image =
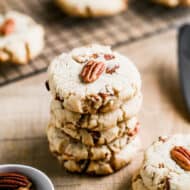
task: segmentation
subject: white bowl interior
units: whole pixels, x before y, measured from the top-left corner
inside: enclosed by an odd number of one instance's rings
[[[16,172],[21,173],[27,176],[33,183],[35,187],[35,190],[54,190],[54,189],[53,185],[51,181],[47,176],[47,175],[42,172],[39,170],[29,166],[13,164],[9,164],[11,165],[0,165],[0,173],[3,172]]]

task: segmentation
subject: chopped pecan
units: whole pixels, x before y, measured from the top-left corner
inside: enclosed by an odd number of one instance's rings
[[[159,163],[159,168],[164,168],[164,163]]]
[[[106,69],[106,73],[111,74],[112,74],[121,66],[117,65],[112,66],[114,67],[107,67]]]
[[[171,158],[182,168],[185,170],[190,171],[190,151],[187,149],[181,146],[176,146],[171,150],[170,155],[171,153]]]
[[[111,54],[104,54],[104,59],[106,60],[110,60],[115,58],[115,56]]]
[[[84,55],[73,55],[72,57],[76,62],[80,63],[84,63],[88,60],[86,56]]]
[[[30,188],[32,185],[32,184],[27,177],[21,174],[12,172],[7,172],[9,173],[0,173],[0,189],[10,189],[8,190],[22,189],[22,188],[26,190],[30,190]]]
[[[130,130],[129,130],[127,134],[129,135],[127,136],[133,136],[137,134],[139,130],[140,126],[140,123],[138,121],[134,129]]]
[[[100,56],[96,53],[95,53],[90,56],[95,59],[96,59]]]
[[[4,22],[0,27],[0,34],[4,35],[8,35],[12,33],[14,31],[15,27],[15,21],[12,19],[8,19],[4,21]]]
[[[83,82],[88,83],[95,82],[93,81],[97,80],[104,71],[105,69],[105,64],[102,62],[98,62],[91,60],[92,61],[88,61],[88,62],[83,68],[81,74],[80,72],[80,77],[81,77]]]
[[[168,137],[162,137],[160,136],[158,140],[161,142],[163,142],[163,143],[167,141]]]
[[[107,97],[112,96],[113,96],[113,95],[107,92],[108,93],[104,92],[100,92],[99,95],[104,101]]]

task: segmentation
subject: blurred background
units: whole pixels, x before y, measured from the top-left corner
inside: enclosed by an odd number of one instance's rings
[[[0,85],[4,85],[11,82],[45,71],[48,65],[54,56],[59,54],[64,51],[67,51],[75,47],[92,43],[100,43],[113,46],[115,49],[120,46],[129,44],[139,40],[165,32],[172,29],[175,29],[182,24],[189,20],[190,17],[189,8],[179,7],[175,8],[171,8],[152,3],[147,0],[133,0],[129,1],[128,9],[121,14],[109,17],[99,18],[72,18],[65,15],[62,10],[58,8],[52,0],[34,0],[30,1],[24,0],[0,0],[0,10],[3,11],[13,9],[27,14],[43,25],[46,31],[46,45],[42,54],[28,65],[21,67],[12,65],[0,67]]]

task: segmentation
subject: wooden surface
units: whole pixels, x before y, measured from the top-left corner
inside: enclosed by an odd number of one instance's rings
[[[68,174],[61,169],[56,159],[53,158],[49,152],[45,132],[49,117],[49,112],[50,96],[43,85],[47,75],[44,73],[1,88],[0,95],[0,164],[17,163],[31,165],[38,168],[46,173],[53,181],[56,190],[123,190],[130,189],[130,180],[132,175],[138,168],[142,159],[142,153],[139,153],[131,165],[114,174],[107,177],[97,178]],[[180,132],[185,133],[190,132],[190,124],[187,119],[188,118],[184,106],[179,88],[177,69],[176,46],[176,31],[171,31],[164,34],[155,36],[128,46],[121,46],[116,49],[130,57],[136,64],[141,72],[143,83],[143,91],[144,99],[143,106],[139,115],[139,119],[142,125],[141,134],[143,149],[147,147],[150,143],[160,135],[166,135]]]

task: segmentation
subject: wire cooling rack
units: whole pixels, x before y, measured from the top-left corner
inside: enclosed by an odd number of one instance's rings
[[[122,14],[108,18],[94,19],[80,19],[67,17],[54,5],[53,0],[0,0],[0,11],[3,11],[11,9],[17,10],[25,13],[31,16],[45,27],[46,31],[46,46],[41,55],[27,65],[26,66],[6,65],[0,65],[0,86],[37,74],[46,70],[48,65],[53,58],[61,52],[70,50],[71,48],[92,43],[101,43],[113,46],[113,48],[117,48],[118,46],[128,44],[141,39],[163,32],[172,28],[176,28],[190,19],[190,12],[188,8],[169,9],[150,3],[146,0],[132,0],[129,6],[129,10]]]

